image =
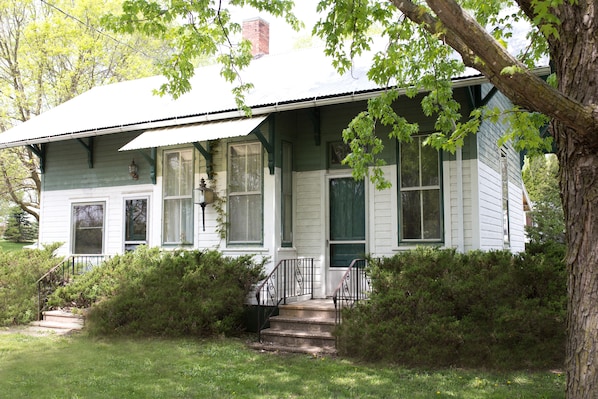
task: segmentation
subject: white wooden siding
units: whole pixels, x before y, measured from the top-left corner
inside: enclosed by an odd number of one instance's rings
[[[77,203],[96,202],[105,202],[104,245],[104,253],[109,254],[123,253],[124,247],[124,198],[149,197],[148,210],[150,224],[155,218],[153,210],[155,206],[155,197],[153,185],[138,185],[130,187],[104,187],[96,189],[78,189],[43,192],[41,204],[40,233],[40,243],[47,244],[59,242],[63,244],[58,252],[59,256],[71,253],[72,243],[72,205]],[[149,245],[159,245],[149,225]]]
[[[326,215],[324,198],[325,188],[324,171],[311,171],[309,172],[299,172],[294,175],[295,187],[294,197],[295,201],[294,245],[297,251],[297,256],[315,259],[314,291],[318,297],[325,295],[325,249]]]

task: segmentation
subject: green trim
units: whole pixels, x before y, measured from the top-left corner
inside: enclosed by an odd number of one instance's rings
[[[400,149],[401,143],[397,140],[397,185],[398,229],[398,245],[401,246],[426,245],[433,245],[444,244],[446,231],[444,224],[444,200],[443,177],[443,152],[438,151],[438,187],[440,199],[439,210],[439,218],[440,230],[438,239],[406,239],[402,238],[402,228],[403,224],[402,215],[402,201],[401,178],[401,154]],[[412,137],[416,139],[421,138],[426,136],[426,134],[421,134]],[[408,190],[406,191],[420,192],[425,191],[421,189]],[[421,149],[423,145],[421,141],[417,148]],[[421,216],[423,219],[423,214]]]
[[[268,166],[270,175],[274,175],[275,165],[275,128],[274,130],[275,121],[271,115],[267,120],[270,122],[268,123],[269,129],[269,137],[267,140],[261,131],[260,128],[261,125],[254,129],[251,133],[254,134],[261,143],[268,154]]]
[[[149,155],[144,152],[140,150],[137,150],[148,163],[150,167],[150,177],[152,184],[156,185],[156,175],[157,153],[157,148],[153,146],[150,150],[150,155]]]
[[[46,158],[47,150],[47,144],[33,144],[26,146],[39,158],[40,168],[40,173],[45,174],[47,156]]]
[[[206,162],[206,172],[209,180],[213,180],[213,160],[212,155],[210,151],[210,143],[208,140],[206,143],[206,148],[205,148],[198,142],[193,142],[194,147],[197,149],[204,158]]]
[[[75,139],[86,149],[88,157],[88,166],[90,169],[93,168],[94,162],[93,152],[94,146],[94,138],[89,136],[87,144],[80,138]]]

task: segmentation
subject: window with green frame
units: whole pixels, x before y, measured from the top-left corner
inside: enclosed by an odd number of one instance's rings
[[[293,147],[291,143],[283,141],[281,151],[281,188],[282,192],[281,211],[282,220],[281,233],[281,245],[284,247],[288,247],[292,246],[293,234],[292,226],[293,222],[292,214],[293,210],[292,205],[293,200],[292,191],[292,178],[293,156]]]
[[[180,150],[164,152],[163,165],[163,198],[164,202],[163,215],[163,243],[167,245],[193,244],[193,179],[194,175],[193,160],[193,149]]]
[[[263,212],[262,193],[263,163],[262,148],[260,143],[237,143],[229,145],[228,152],[228,240],[229,244],[261,244],[263,233]]]
[[[423,146],[426,136],[415,136],[410,143],[399,143],[399,242],[442,242],[442,198],[441,189],[440,152],[429,146]]]

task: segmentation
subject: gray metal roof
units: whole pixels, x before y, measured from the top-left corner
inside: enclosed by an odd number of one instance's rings
[[[197,70],[192,82],[192,90],[174,101],[170,96],[159,97],[151,92],[165,82],[162,76],[139,79],[94,88],[0,135],[0,148],[55,141],[134,130],[163,127],[245,116],[237,108],[231,91],[234,85],[225,81],[219,74],[220,65],[211,65]],[[310,48],[277,55],[267,55],[253,61],[249,67],[241,72],[243,81],[252,83],[254,87],[246,97],[246,104],[254,110],[254,116],[284,109],[294,109],[368,98],[380,88],[366,77],[372,59],[367,56],[356,58],[351,72],[340,76],[332,66],[331,59],[324,56],[322,48]],[[463,77],[479,77],[479,73],[469,70]]]

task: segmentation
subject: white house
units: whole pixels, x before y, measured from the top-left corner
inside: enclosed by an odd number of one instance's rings
[[[505,126],[484,122],[478,134],[467,138],[464,146],[453,155],[422,146],[426,134],[433,131],[433,120],[422,115],[418,98],[401,97],[396,104],[409,120],[418,122],[422,133],[409,145],[385,139],[386,176],[393,184],[391,189],[378,191],[368,181],[356,182],[341,161],[348,150],[340,134],[356,114],[366,108],[366,101],[383,90],[366,78],[368,59],[357,59],[351,73],[340,77],[319,49],[306,49],[284,54],[257,56],[242,77],[255,85],[246,98],[254,117],[248,118],[236,108],[230,85],[219,76],[219,66],[198,68],[191,92],[176,100],[151,94],[164,80],[160,76],[97,87],[0,135],[0,148],[28,146],[39,156],[43,179],[41,196],[40,243],[63,242],[63,254],[117,254],[143,244],[165,248],[217,248],[226,255],[251,254],[268,258],[271,269],[282,259],[314,258],[314,296],[329,297],[351,260],[364,255],[385,256],[420,245],[454,247],[461,251],[499,249],[524,250],[524,218],[520,155],[509,145],[497,146]],[[508,107],[509,101],[480,75],[471,73],[454,80],[454,90],[465,114],[481,103]],[[203,181],[216,193],[216,202],[202,207],[194,202],[194,191]],[[249,21],[257,30],[268,30],[267,23],[259,19]]]

